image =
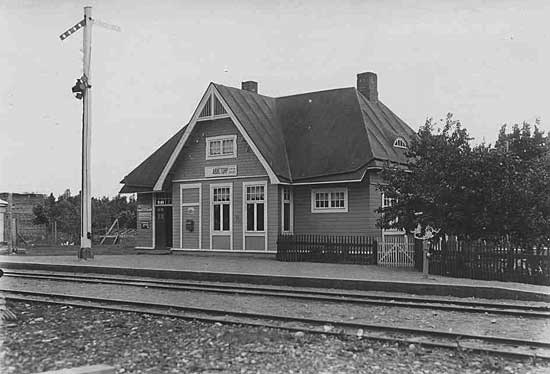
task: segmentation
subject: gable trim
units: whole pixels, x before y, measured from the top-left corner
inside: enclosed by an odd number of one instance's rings
[[[237,128],[253,151],[253,152],[267,172],[271,183],[276,184],[280,183],[279,179],[275,174],[273,170],[261,153],[246,131],[229,106],[225,100],[214,85],[211,85],[216,95],[229,115],[229,116]]]
[[[182,149],[189,137],[198,121],[198,118],[202,109],[209,98],[213,96],[217,98],[224,108],[238,130],[245,139],[264,168],[267,172],[271,183],[276,184],[280,183],[280,182],[271,167],[267,162],[249,136],[242,125],[224,99],[215,87],[213,83],[210,84],[195,110],[189,123],[181,138],[169,158],[153,188],[154,191],[161,191],[166,178],[169,172],[173,166]]]

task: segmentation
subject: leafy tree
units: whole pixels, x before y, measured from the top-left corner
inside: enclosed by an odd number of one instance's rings
[[[53,215],[53,208],[56,200],[52,193],[49,197],[45,199],[44,205],[38,205],[33,208],[33,212],[35,216],[33,220],[33,224],[40,225],[49,225],[55,218]]]
[[[46,199],[43,205],[38,205],[33,208],[34,218],[32,223],[48,225],[56,221],[58,233],[62,239],[77,243],[80,239],[80,214],[81,200],[80,193],[75,196],[71,196],[70,191],[66,190],[64,194],[60,196],[56,199],[52,194]],[[120,228],[136,228],[136,202],[134,198],[127,199],[127,197],[117,196],[111,199],[107,197],[97,198],[92,198],[92,230],[95,232],[101,232],[110,227],[114,220],[118,218]]]
[[[382,213],[379,226],[412,230],[420,224],[424,227],[428,225],[441,229],[439,235],[448,234],[464,239],[499,239],[505,237],[516,243],[527,247],[549,245],[550,219],[550,139],[536,128],[532,132],[529,125],[514,126],[511,133],[506,133],[506,127],[502,128],[495,146],[482,144],[475,147],[470,146],[471,139],[461,124],[448,115],[441,130],[436,130],[432,120],[428,120],[418,133],[418,137],[411,142],[407,155],[410,159],[409,168],[395,168],[383,170],[382,175],[386,183],[378,187],[388,197],[396,199],[392,207],[377,210]]]

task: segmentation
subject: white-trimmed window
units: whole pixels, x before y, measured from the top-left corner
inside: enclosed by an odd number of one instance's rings
[[[265,207],[265,184],[259,185],[246,185],[245,198],[246,220],[246,232],[265,232],[265,216],[266,212]]]
[[[311,196],[311,209],[312,213],[329,213],[348,212],[348,193],[347,188],[326,188],[324,189],[312,189]]]
[[[155,205],[158,206],[168,205],[172,205],[172,195],[171,193],[167,193],[163,192],[161,193],[155,193]]]
[[[406,149],[408,146],[406,140],[401,137],[399,137],[395,139],[393,146],[397,148],[402,148]]]
[[[293,233],[293,209],[292,192],[290,187],[283,187],[282,191],[281,212],[281,227],[283,233]]]
[[[382,208],[390,207],[394,205],[396,202],[398,200],[394,198],[386,197],[384,193],[382,193]],[[393,228],[389,229],[383,229],[383,231],[388,232],[401,232],[400,230]],[[389,222],[392,225],[397,223],[398,222],[398,218],[395,219]]]
[[[237,157],[237,147],[236,143],[237,137],[236,135],[229,135],[225,136],[208,137],[206,140],[206,160],[217,159],[233,158]]]
[[[212,206],[212,228],[214,232],[227,232],[231,230],[231,187],[227,186],[222,187],[216,187],[212,188],[212,194],[211,198]]]

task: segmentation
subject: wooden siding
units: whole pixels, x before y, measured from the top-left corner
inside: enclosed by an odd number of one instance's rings
[[[172,230],[173,234],[172,243],[172,248],[180,248],[181,244],[180,240],[181,238],[181,210],[180,189],[180,185],[172,185],[172,223],[173,221]],[[196,229],[198,230],[198,226]]]
[[[347,187],[348,193],[348,212],[328,213],[311,213],[311,193],[312,189],[320,186],[294,186],[294,232],[298,234],[302,233],[317,234],[323,233],[330,234],[336,234],[355,235],[360,234],[375,237],[380,237],[382,231],[375,226],[378,214],[374,212],[381,204],[381,194],[376,188],[375,181],[371,182],[369,177],[361,183],[335,184],[322,185],[321,188],[342,187]]]
[[[268,208],[268,221],[267,223],[268,233],[267,250],[275,252],[277,248],[277,243],[278,235],[280,231],[280,198],[279,185],[267,184]]]
[[[232,183],[232,210],[233,250],[244,250],[243,235],[243,182],[261,182],[268,181],[266,195],[268,200],[267,209],[268,249],[275,251],[277,238],[280,226],[280,195],[278,191],[278,186],[269,184],[267,173],[236,127],[229,118],[199,122],[191,134],[187,143],[183,148],[170,174],[173,182],[173,236],[174,248],[180,248],[181,216],[180,185],[189,183],[200,184],[202,197],[201,202],[202,215],[201,224],[201,249],[210,249],[210,221],[211,217],[210,206],[210,184]],[[206,160],[206,138],[224,135],[237,135],[237,157],[217,160]],[[221,179],[214,178],[210,179],[205,178],[204,167],[209,166],[223,166],[226,165],[237,165],[237,177]],[[188,199],[184,197],[185,203]]]
[[[246,246],[247,247],[245,247],[247,251],[263,251],[265,246],[265,238],[262,236],[245,236]]]
[[[33,221],[35,217],[32,209],[37,205],[42,205],[44,207],[46,195],[29,193],[12,193],[10,200],[9,193],[0,193],[0,199],[12,204],[11,207],[12,217],[16,219],[17,233],[27,241],[30,242],[42,240],[48,236],[48,227],[45,225],[35,225]],[[4,225],[0,226],[0,230],[7,233],[8,227],[7,217],[8,207],[5,208],[6,218],[4,221]],[[4,240],[10,236],[6,233]]]
[[[280,228],[280,193],[277,185],[269,184],[267,176],[262,178],[253,178],[208,181],[196,182],[201,184],[202,198],[201,202],[202,216],[202,249],[210,249],[210,184],[215,184],[232,183],[232,195],[233,213],[232,217],[233,241],[233,250],[239,251],[244,249],[243,242],[243,221],[244,217],[243,206],[243,182],[267,182],[267,218],[268,240],[267,248],[271,251],[276,251],[276,246],[277,238]],[[174,248],[180,248],[180,238],[181,222],[180,211],[181,204],[179,193],[180,185],[187,182],[173,183],[173,196]]]
[[[152,202],[152,198],[153,194],[149,193],[138,193],[137,195],[138,215],[137,226],[136,243],[136,247],[153,247],[153,228],[154,224],[153,220],[154,212],[152,211],[153,207]],[[139,211],[149,210],[151,213],[151,219],[147,221],[149,221],[149,229],[141,229],[141,222],[139,219]]]
[[[267,173],[232,121],[228,118],[209,121],[202,121],[197,123],[176,161],[172,170],[172,180],[189,180],[205,178],[205,166],[214,166],[237,165],[237,176],[260,176],[267,175]],[[224,135],[237,135],[237,157],[224,159],[206,160],[206,138]]]
[[[368,174],[367,180],[369,184],[369,207],[368,209],[370,213],[367,217],[367,224],[368,230],[367,235],[381,239],[382,237],[382,229],[376,226],[378,220],[381,214],[375,212],[375,210],[381,207],[382,203],[382,193],[377,189],[377,185],[381,183],[382,181],[381,177],[379,172],[373,172]]]

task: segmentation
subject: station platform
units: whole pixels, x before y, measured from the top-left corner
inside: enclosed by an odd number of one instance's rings
[[[408,293],[412,294],[483,298],[490,299],[511,299],[550,302],[550,287],[511,282],[489,281],[455,278],[431,275],[425,279],[421,273],[411,269],[391,268],[372,265],[331,264],[323,263],[297,262],[281,262],[276,260],[273,255],[253,256],[217,255],[179,252],[178,254],[155,255],[143,254],[113,255],[97,255],[91,260],[84,261],[76,258],[76,254],[71,256],[46,256],[8,255],[0,256],[0,268],[110,274],[171,279],[182,279],[287,286],[345,289]]]

